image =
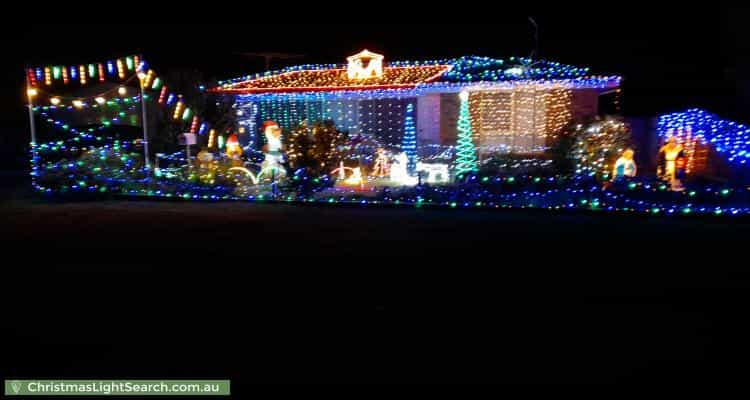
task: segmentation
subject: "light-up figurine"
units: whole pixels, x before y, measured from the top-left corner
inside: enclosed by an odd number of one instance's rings
[[[233,133],[227,139],[225,146],[225,153],[230,160],[232,166],[234,167],[243,166],[243,159],[242,161],[243,150],[240,145],[237,135]]]
[[[612,177],[612,181],[622,178],[631,178],[636,176],[637,172],[637,167],[635,162],[633,158],[634,156],[634,151],[631,149],[626,149],[622,154],[617,160],[613,168]]]
[[[281,179],[286,176],[286,170],[282,167],[284,146],[282,142],[282,131],[277,123],[273,121],[265,121],[262,126],[265,142],[262,148],[265,158],[261,165],[261,171],[263,171],[263,176],[274,176],[274,179]]]
[[[449,166],[448,164],[438,164],[440,163],[430,164],[421,162],[417,162],[417,172],[424,173],[427,177],[427,183],[435,184],[438,183],[447,183],[450,181]]]
[[[678,174],[678,159],[684,160],[684,149],[677,141],[676,137],[672,136],[667,139],[667,143],[659,149],[659,166],[657,174],[670,183],[672,190],[679,191],[683,190],[681,179],[683,174],[682,173]]]
[[[199,168],[203,170],[207,170],[211,168],[214,157],[213,153],[209,152],[207,147],[203,147],[196,157],[199,163]]]
[[[356,167],[352,169],[352,173],[349,177],[344,180],[344,184],[345,183],[349,185],[363,185],[364,183],[360,167]]]
[[[388,171],[390,166],[388,160],[388,155],[385,149],[381,148],[378,148],[372,175],[373,176],[382,178],[388,176]]]
[[[412,186],[417,184],[417,178],[409,175],[407,171],[408,157],[405,152],[397,154],[390,170],[390,179],[395,182],[405,185]]]

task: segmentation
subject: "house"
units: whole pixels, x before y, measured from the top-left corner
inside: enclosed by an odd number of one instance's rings
[[[302,121],[333,120],[338,128],[351,134],[373,138],[387,147],[399,147],[403,138],[407,106],[411,103],[416,121],[418,147],[421,154],[432,148],[449,148],[456,144],[460,92],[468,92],[474,145],[479,155],[499,153],[533,154],[543,152],[551,140],[568,122],[598,115],[600,98],[606,94],[619,94],[620,76],[591,76],[588,69],[553,62],[514,58],[506,60],[472,56],[434,61],[387,61],[384,56],[366,50],[347,58],[347,65],[303,65],[222,82],[208,91],[218,94],[236,96],[242,141],[257,146],[258,125],[267,120],[273,120],[286,130],[293,129]]]

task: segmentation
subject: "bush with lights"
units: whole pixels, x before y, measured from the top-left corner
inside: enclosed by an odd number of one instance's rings
[[[299,176],[300,170],[304,170],[304,176],[318,177],[328,174],[335,169],[344,158],[343,146],[346,142],[346,135],[342,132],[338,131],[332,121],[316,121],[309,126],[304,120],[298,127],[285,136],[286,142],[288,166],[292,173]]]
[[[621,117],[607,117],[602,118],[598,117],[587,122],[573,124],[563,131],[549,152],[559,172],[564,173],[572,172],[579,175],[593,176],[603,180],[609,179],[614,163],[624,150],[632,146],[630,128]]]

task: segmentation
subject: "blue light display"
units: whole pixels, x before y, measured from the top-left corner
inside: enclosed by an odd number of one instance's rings
[[[411,176],[416,172],[417,160],[417,151],[416,128],[414,117],[414,106],[411,102],[407,104],[404,119],[404,130],[401,149],[407,156],[407,171]]]
[[[698,138],[702,143],[711,145],[719,153],[725,155],[730,162],[741,165],[746,165],[750,159],[750,127],[734,122],[722,119],[715,115],[700,109],[691,109],[685,112],[675,113],[660,116],[658,124],[658,132],[660,137],[666,137],[677,135],[690,129],[694,137]]]

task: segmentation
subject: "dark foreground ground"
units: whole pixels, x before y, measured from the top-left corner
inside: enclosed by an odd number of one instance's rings
[[[306,207],[282,205],[132,201],[57,203],[41,201],[26,194],[22,178],[7,177],[1,206],[3,336],[0,374],[6,377],[169,378],[232,378],[234,393],[249,396],[258,390],[244,384],[271,382],[575,382],[724,383],[744,382],[750,372],[747,315],[750,304],[750,222],[721,219],[670,219],[522,212]]]

